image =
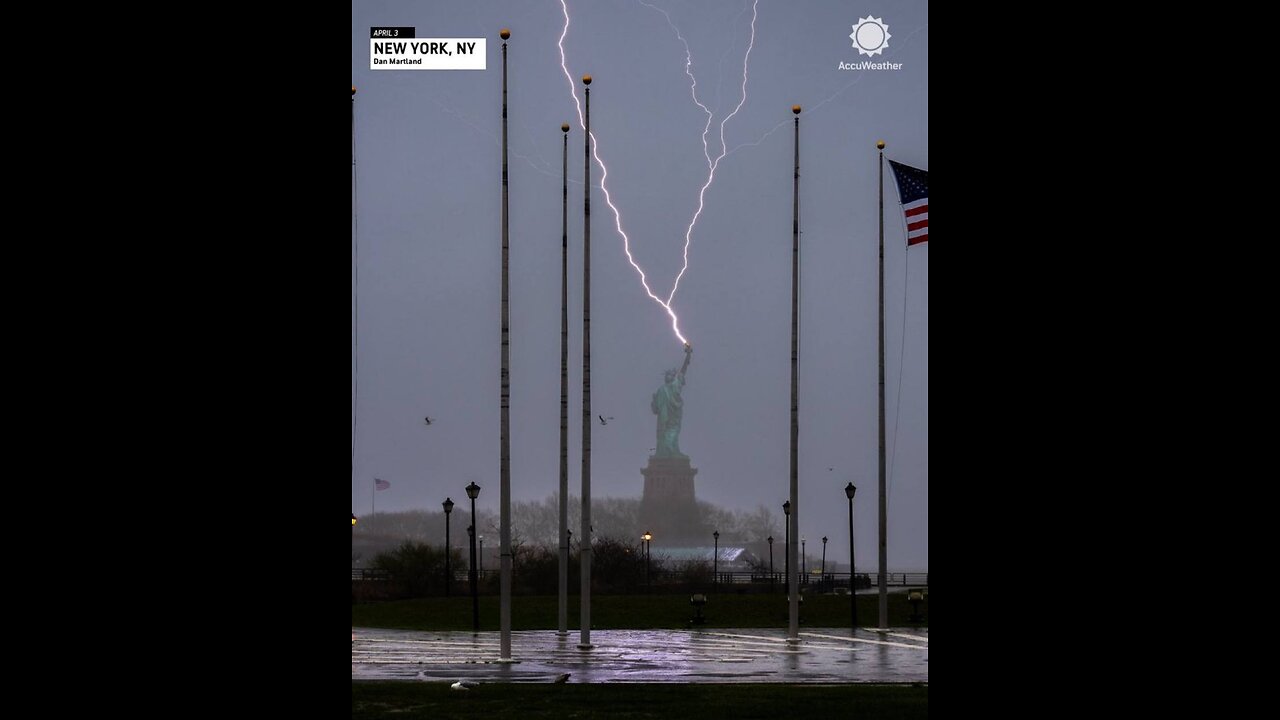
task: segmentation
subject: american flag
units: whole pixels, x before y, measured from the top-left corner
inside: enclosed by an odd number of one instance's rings
[[[907,246],[928,241],[928,171],[920,169],[890,160],[890,164],[896,177],[901,201],[904,210],[907,227]]]
[[[390,482],[380,479],[375,479],[375,484],[376,490],[386,490],[390,488]]]

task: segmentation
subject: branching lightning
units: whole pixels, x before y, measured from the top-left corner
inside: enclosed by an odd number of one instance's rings
[[[685,72],[690,79],[691,100],[708,116],[701,136],[709,175],[700,190],[698,206],[686,229],[682,268],[675,279],[670,293],[665,301],[655,294],[648,283],[646,273],[635,261],[630,249],[630,240],[622,226],[620,211],[613,202],[606,184],[608,170],[598,154],[598,142],[593,132],[591,136],[593,156],[602,169],[601,188],[615,217],[615,227],[624,240],[624,250],[629,262],[639,275],[646,294],[663,308],[671,318],[673,330],[683,344],[688,342],[680,331],[678,318],[671,305],[689,264],[688,254],[693,231],[705,207],[705,193],[714,182],[716,170],[720,162],[727,154],[725,130],[727,124],[743,107],[747,98],[746,92],[749,58],[754,45],[758,0],[753,0],[750,38],[744,57],[740,100],[736,107],[721,120],[720,127],[720,148],[717,156],[712,158],[707,137],[715,114],[698,98],[696,77],[692,71],[692,53],[687,41],[672,20],[668,12],[643,0],[637,0],[642,4],[662,14],[686,50]],[[585,121],[572,76],[568,71],[563,42],[568,33],[570,22],[566,0],[560,0],[565,21],[558,43],[562,70],[569,84],[581,125],[585,130]]]
[[[774,133],[790,124],[790,119],[784,120],[753,141],[742,143],[727,150],[725,135],[726,124],[745,106],[749,58],[754,45],[758,0],[753,0],[750,38],[744,57],[740,100],[736,107],[721,120],[720,127],[720,146],[718,155],[712,158],[707,138],[715,113],[698,99],[697,79],[692,70],[692,54],[689,44],[666,11],[643,0],[636,1],[662,14],[686,50],[685,71],[690,80],[691,99],[708,116],[701,135],[708,169],[708,178],[700,190],[698,206],[687,228],[683,253],[683,264],[665,301],[654,293],[643,270],[636,262],[630,250],[630,238],[623,229],[620,211],[613,201],[606,184],[608,170],[599,156],[597,139],[592,132],[593,155],[603,174],[599,184],[615,217],[615,227],[624,240],[624,250],[629,262],[639,275],[646,294],[666,311],[672,322],[673,330],[682,343],[688,343],[680,330],[678,317],[672,307],[680,282],[688,268],[692,233],[705,207],[705,194],[713,183],[720,161],[742,149],[760,145]],[[565,21],[558,43],[562,70],[569,84],[581,127],[585,127],[585,120],[572,78],[569,73],[563,43],[571,26],[566,0],[560,0]],[[435,100],[436,105],[443,111],[454,116],[479,134],[491,136],[496,145],[500,142],[496,135],[481,128],[479,121]],[[560,176],[542,157],[533,143],[538,159],[512,152],[514,157],[524,161],[537,172],[552,177]],[[864,77],[861,73],[851,81],[826,98],[806,110],[810,115],[842,95]],[[886,59],[904,48],[912,36],[928,28],[926,24],[909,33]],[[731,46],[720,59],[721,66],[731,50]],[[732,24],[736,26],[737,20],[746,9],[745,5]],[[569,179],[571,184],[582,184],[579,180]]]
[[[595,134],[591,132],[592,154],[603,173],[600,182],[605,198],[615,217],[616,230],[624,239],[624,251],[630,264],[640,276],[641,283],[647,295],[664,309],[671,319],[673,330],[682,343],[688,344],[688,340],[680,333],[678,317],[669,304],[653,293],[649,286],[643,269],[635,262],[629,247],[629,238],[622,226],[620,211],[613,202],[607,186],[608,169],[600,157]],[[569,30],[570,22],[566,0],[560,0],[565,21],[564,27],[558,42],[560,53],[562,70],[568,82],[577,111],[581,128],[585,130],[585,119],[572,77],[568,71],[563,42]]]
[[[702,135],[702,142],[704,146],[704,154],[709,168],[713,165],[710,157],[706,137],[713,119],[713,113],[697,98],[697,80],[691,71],[692,61],[691,50],[687,42],[666,11],[643,0],[638,0],[639,3],[661,13],[665,18],[677,37],[684,46],[686,51],[686,60],[685,71],[691,81],[691,95],[693,102],[708,116]]]
[[[670,294],[667,299],[668,305],[672,302],[679,287],[680,282],[688,267],[688,254],[693,230],[705,207],[705,193],[714,181],[719,162],[726,156],[727,147],[725,137],[725,128],[729,120],[733,118],[745,104],[747,97],[746,88],[748,80],[749,58],[754,45],[758,0],[753,0],[750,38],[744,57],[740,100],[736,107],[721,120],[720,127],[720,153],[714,160],[711,158],[706,137],[714,115],[697,98],[697,81],[691,70],[692,62],[691,52],[687,42],[672,20],[668,12],[643,0],[637,0],[642,4],[663,14],[670,26],[686,49],[686,63],[685,70],[691,81],[691,93],[693,100],[708,116],[702,135],[704,151],[708,166],[708,177],[700,190],[698,207],[687,227],[683,255],[683,265],[675,280]]]

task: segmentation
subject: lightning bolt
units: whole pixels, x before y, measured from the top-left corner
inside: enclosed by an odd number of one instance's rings
[[[671,306],[689,264],[688,254],[693,231],[705,208],[705,194],[713,183],[719,163],[728,153],[725,135],[726,124],[744,107],[747,97],[749,58],[754,45],[758,0],[753,0],[749,42],[744,57],[740,100],[736,107],[722,119],[719,129],[720,147],[716,157],[712,158],[707,136],[715,115],[698,97],[696,76],[692,73],[692,53],[689,44],[666,10],[641,0],[637,0],[642,4],[662,14],[686,50],[685,71],[690,80],[691,99],[707,116],[701,137],[709,174],[699,193],[699,203],[686,229],[682,267],[673,283],[672,290],[665,301],[655,294],[648,283],[646,273],[635,261],[630,249],[629,237],[622,226],[620,211],[613,202],[606,184],[608,170],[598,154],[598,142],[593,132],[591,136],[593,156],[603,172],[601,187],[605,194],[607,203],[614,213],[616,230],[624,239],[624,250],[629,262],[639,275],[646,294],[663,308],[672,320],[673,330],[682,343],[688,343],[680,331],[678,318]],[[558,44],[562,70],[569,84],[581,127],[585,128],[585,122],[572,77],[568,70],[563,43],[571,22],[568,12],[566,0],[560,0],[565,22]]]
[[[668,305],[672,302],[678,290],[680,282],[687,270],[689,263],[688,254],[693,231],[705,207],[705,193],[714,182],[716,171],[720,162],[727,154],[725,131],[727,123],[741,110],[747,99],[746,87],[748,82],[749,58],[754,45],[758,0],[753,0],[750,39],[744,55],[741,99],[735,108],[723,118],[720,124],[720,154],[713,160],[710,155],[707,139],[707,134],[713,119],[713,114],[697,97],[697,80],[691,70],[692,62],[691,52],[688,43],[672,20],[668,12],[643,0],[637,0],[643,5],[661,13],[686,49],[686,63],[685,70],[691,81],[691,93],[694,103],[707,114],[707,122],[701,135],[708,167],[708,176],[699,193],[698,207],[687,227],[683,252],[683,265],[674,282],[671,292],[666,301]]]
[[[622,236],[624,243],[624,251],[630,264],[640,276],[641,283],[648,297],[662,307],[671,319],[673,331],[682,344],[689,344],[680,331],[678,318],[668,302],[655,295],[649,285],[644,271],[635,261],[630,250],[629,238],[622,226],[621,213],[613,202],[607,186],[608,168],[599,156],[598,143],[594,133],[591,133],[592,155],[603,172],[600,183],[607,202],[614,215],[616,231]],[[581,128],[585,130],[585,119],[572,77],[567,68],[567,63],[563,43],[570,26],[570,18],[567,8],[566,0],[560,0],[565,21],[562,33],[558,41],[562,70],[568,83],[577,111]]]
[[[758,0],[753,0],[749,42],[744,55],[740,102],[720,121],[718,154],[713,159],[707,138],[715,114],[698,98],[697,79],[692,70],[692,53],[689,44],[667,11],[644,0],[636,0],[641,4],[662,14],[686,51],[685,71],[690,80],[691,100],[708,116],[701,136],[708,169],[707,178],[700,190],[698,205],[686,229],[682,266],[665,301],[655,294],[643,269],[636,263],[630,249],[630,238],[622,227],[621,213],[613,201],[607,186],[608,169],[599,155],[597,137],[591,133],[592,155],[603,172],[600,184],[608,204],[614,215],[616,230],[623,239],[625,253],[629,263],[637,272],[646,295],[666,311],[672,322],[673,331],[683,344],[688,342],[680,331],[678,318],[671,305],[689,265],[689,251],[693,232],[705,208],[705,194],[713,183],[720,163],[724,158],[744,148],[758,146],[778,130],[787,125],[789,121],[783,121],[754,141],[740,144],[731,149],[727,147],[725,132],[728,122],[737,115],[747,101],[747,86],[749,79],[749,60],[754,44],[758,14]],[[567,62],[563,44],[571,23],[566,0],[560,0],[565,23],[558,41],[562,68],[578,113],[580,127],[585,128],[585,119],[572,77],[567,68]],[[810,114],[833,101],[863,78],[861,75],[812,107]],[[925,25],[907,35],[893,54],[902,49],[911,37],[929,26]]]
[[[713,113],[697,98],[697,80],[691,71],[692,61],[691,50],[687,42],[666,11],[643,0],[637,0],[642,4],[662,14],[686,50],[686,58],[685,71],[691,81],[691,95],[693,102],[708,116],[702,135],[702,142],[704,146],[704,154],[709,168],[713,165],[710,157],[706,137],[713,119]]]

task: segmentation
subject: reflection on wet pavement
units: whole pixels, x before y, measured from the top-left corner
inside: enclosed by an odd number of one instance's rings
[[[554,631],[512,632],[512,652],[517,664],[498,664],[499,636],[497,632],[428,632],[354,628],[352,650],[352,680],[393,679],[436,681],[471,679],[487,682],[550,682],[561,673],[571,673],[570,682],[776,682],[791,683],[928,682],[928,630],[904,628],[885,634],[860,629],[852,637],[848,628],[802,630],[798,648],[788,647],[783,630],[759,629],[703,631],[593,630],[594,650],[577,650],[578,632],[559,638]]]

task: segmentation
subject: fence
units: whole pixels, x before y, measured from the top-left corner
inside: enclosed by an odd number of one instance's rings
[[[781,585],[785,583],[785,573],[779,572],[772,573],[744,572],[719,572],[715,579],[716,584],[770,584]],[[847,589],[850,585],[850,572],[830,572],[823,575],[812,573],[806,575],[796,574],[800,587],[811,586],[818,586],[830,588],[843,587]],[[894,587],[919,586],[928,587],[928,573],[886,573],[886,586]],[[880,575],[876,573],[857,573],[857,588],[878,587]],[[677,576],[679,573],[654,572],[655,582],[664,576]]]
[[[780,572],[768,573],[745,571],[718,572],[711,580],[713,585],[782,586],[785,582],[785,573]],[[806,575],[796,574],[801,588],[811,587],[820,592],[833,592],[838,588],[850,589],[850,572],[831,572],[824,575],[813,573]],[[892,587],[928,587],[928,573],[887,573],[886,585]],[[686,585],[693,579],[686,573],[678,571],[653,570],[648,585],[661,587],[667,585]],[[386,581],[391,578],[386,571],[372,569],[352,568],[352,581]],[[876,573],[857,573],[856,589],[878,587],[880,575]],[[491,582],[496,582],[499,575],[499,570],[478,571],[481,593]],[[455,582],[465,584],[469,582],[468,572],[464,569],[453,573]]]

